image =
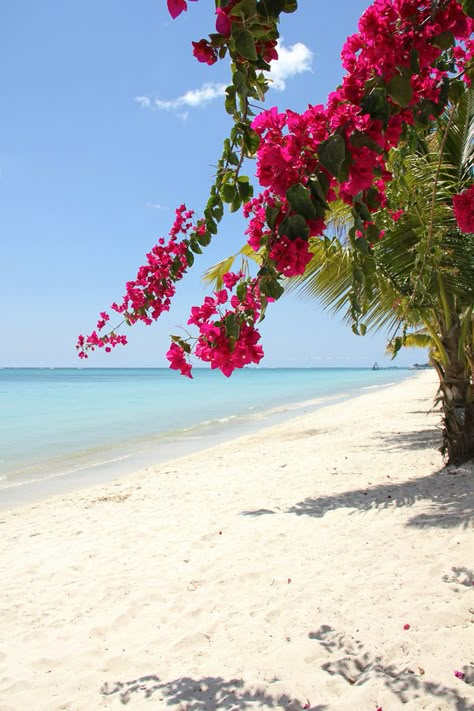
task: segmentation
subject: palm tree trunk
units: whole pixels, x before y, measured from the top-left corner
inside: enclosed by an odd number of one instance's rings
[[[442,340],[447,358],[443,364],[436,361],[435,365],[440,381],[440,398],[443,414],[443,443],[440,451],[447,457],[448,463],[458,465],[474,457],[474,414],[473,391],[470,368],[467,367],[466,360],[459,358],[459,349],[460,331],[459,324],[457,321]]]

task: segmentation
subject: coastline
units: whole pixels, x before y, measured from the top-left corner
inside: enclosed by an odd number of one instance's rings
[[[129,476],[138,471],[168,462],[178,457],[192,454],[284,422],[303,414],[307,415],[321,408],[348,400],[372,389],[390,387],[400,381],[396,380],[367,385],[355,383],[336,386],[333,392],[323,392],[300,400],[288,401],[284,399],[279,403],[248,407],[236,406],[233,412],[228,411],[209,419],[201,419],[176,429],[160,430],[159,424],[156,432],[113,443],[101,447],[98,441],[93,441],[88,447],[85,440],[77,452],[61,453],[61,447],[55,445],[54,428],[50,426],[43,446],[52,452],[45,463],[37,459],[24,469],[0,477],[0,510],[40,501],[52,496],[64,494]],[[414,372],[404,375],[406,379],[416,377]],[[69,423],[70,431],[74,429],[74,420]],[[219,399],[214,392],[211,399]],[[354,372],[358,369],[347,369]]]
[[[473,464],[445,469],[438,451],[437,413],[430,411],[437,384],[434,372],[423,373],[390,387],[378,389],[120,479],[0,512],[0,561],[4,571],[0,663],[0,711],[119,708],[196,709],[311,709],[319,711],[457,709],[474,705],[474,668],[472,658],[474,575],[472,568]]]

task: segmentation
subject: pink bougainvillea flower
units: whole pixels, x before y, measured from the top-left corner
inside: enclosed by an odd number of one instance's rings
[[[182,347],[175,343],[172,343],[171,346],[166,355],[167,358],[170,362],[170,368],[175,370],[179,370],[181,374],[186,376],[192,379],[192,375],[191,373],[192,367],[186,360],[185,353]]]
[[[454,674],[456,678],[463,680],[465,678],[465,674],[462,672],[458,671],[454,671]]]
[[[230,37],[231,33],[232,26],[232,22],[230,18],[228,13],[223,10],[221,7],[216,10],[217,19],[216,20],[216,31],[225,37]]]
[[[204,63],[211,65],[217,62],[217,55],[214,49],[208,41],[203,39],[198,42],[192,42],[193,48],[193,54],[199,62]]]
[[[470,188],[453,197],[453,204],[456,220],[461,231],[468,233],[474,232],[474,183]]]
[[[187,0],[167,0],[168,10],[173,19],[179,16],[183,11],[187,11]]]
[[[404,630],[408,630],[410,629],[410,625],[409,624],[405,624],[403,627]]]

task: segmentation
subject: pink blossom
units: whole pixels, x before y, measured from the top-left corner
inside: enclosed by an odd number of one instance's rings
[[[453,197],[453,204],[456,220],[461,231],[468,233],[474,232],[474,183],[471,187],[458,194]]]
[[[275,263],[277,269],[283,276],[288,277],[303,274],[307,265],[312,258],[312,254],[309,250],[308,242],[302,238],[298,238],[294,240],[289,240],[289,238],[284,236],[274,243],[270,252],[270,257]]]
[[[466,675],[462,672],[458,671],[454,671],[454,676],[459,679],[464,680],[465,676]]]
[[[173,369],[178,370],[184,375],[190,378],[192,378],[191,372],[192,366],[187,362],[183,348],[176,343],[172,343],[166,355],[167,358],[170,362],[170,368]]]
[[[233,289],[236,284],[243,275],[243,273],[242,272],[236,273],[231,272],[227,272],[223,277],[223,281],[225,286],[229,289]]]
[[[401,217],[404,213],[404,209],[398,209],[400,210],[392,211],[389,210],[389,213],[392,218],[394,222],[397,222]]]
[[[225,37],[230,37],[232,28],[232,21],[229,15],[231,7],[236,3],[232,3],[232,5],[225,8],[217,8],[216,13],[217,17],[216,22],[216,31],[220,34]]]
[[[209,42],[208,40],[203,39],[198,42],[192,42],[193,48],[193,54],[199,62],[204,63],[211,65],[217,62],[218,57],[216,52]]]
[[[187,4],[186,0],[167,0],[168,10],[173,19],[179,16],[183,11],[187,11]]]

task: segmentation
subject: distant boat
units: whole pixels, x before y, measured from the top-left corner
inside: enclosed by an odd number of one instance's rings
[[[372,370],[379,370],[380,368],[377,362],[375,362],[372,367]]]

